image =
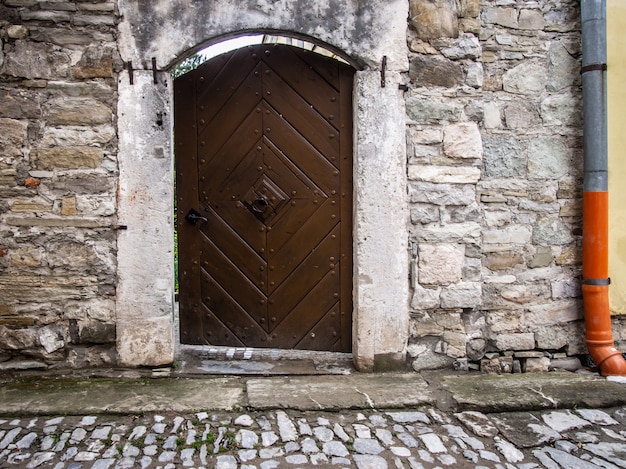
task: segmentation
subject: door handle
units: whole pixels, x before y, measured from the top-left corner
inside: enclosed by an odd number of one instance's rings
[[[192,207],[187,214],[185,216],[185,220],[187,220],[191,225],[195,226],[198,222],[207,223],[208,219],[205,217],[201,216],[201,214],[194,209]]]

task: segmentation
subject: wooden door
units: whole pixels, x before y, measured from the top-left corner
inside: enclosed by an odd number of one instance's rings
[[[217,57],[175,80],[175,145],[177,197],[181,343],[337,351],[351,351],[352,278],[352,83],[354,70],[346,64],[312,52],[285,45],[259,45],[240,49]]]

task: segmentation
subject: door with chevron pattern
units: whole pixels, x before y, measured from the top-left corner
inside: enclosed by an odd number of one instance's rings
[[[217,57],[175,80],[175,144],[179,254],[180,335],[182,344],[195,344],[332,351],[351,351],[352,281],[352,87],[354,69],[334,59],[286,45],[263,45],[246,47]]]

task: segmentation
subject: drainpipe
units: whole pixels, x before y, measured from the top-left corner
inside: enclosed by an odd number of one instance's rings
[[[626,362],[620,352],[615,348],[612,334],[608,292],[610,280],[608,276],[608,160],[606,70],[606,0],[581,0],[582,34],[583,55],[582,62],[582,75],[584,114],[584,172],[583,195],[583,276],[582,287],[586,333],[586,343],[591,356],[599,367],[603,376],[626,375]]]

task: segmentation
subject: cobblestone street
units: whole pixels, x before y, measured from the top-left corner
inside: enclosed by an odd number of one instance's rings
[[[324,467],[391,468],[477,467],[486,468],[607,468],[626,467],[626,408],[599,410],[583,409],[487,414],[471,411],[445,414],[434,407],[427,406],[414,410],[381,410],[326,412],[271,411],[257,412],[201,412],[185,415],[170,413],[116,416],[108,415],[16,417],[0,419],[0,467],[51,468],[175,468],[180,467],[233,468]]]

